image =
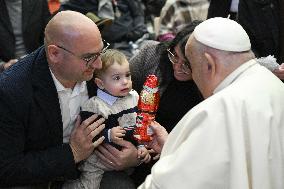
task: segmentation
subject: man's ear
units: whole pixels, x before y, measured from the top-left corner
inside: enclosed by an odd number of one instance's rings
[[[103,90],[104,89],[104,85],[102,80],[98,78],[94,78],[96,79],[94,80],[96,84],[99,88]]]
[[[58,48],[54,45],[48,45],[47,49],[49,58],[52,62],[59,62],[60,57],[62,56],[61,53],[60,53]]]
[[[208,71],[212,73],[211,74],[213,77],[216,73],[216,67],[217,69],[216,64],[214,57],[210,54],[205,52],[204,55],[207,60],[208,64],[207,65]]]

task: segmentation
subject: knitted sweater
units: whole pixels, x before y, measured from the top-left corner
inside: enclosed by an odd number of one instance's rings
[[[125,139],[132,141],[132,136],[136,123],[136,116],[138,100],[139,96],[137,92],[132,89],[127,96],[123,97],[115,97],[99,89],[98,88],[97,95],[89,99],[82,107],[82,111],[92,112],[98,114],[102,116],[106,119],[105,124],[105,128],[101,134],[106,137],[104,142],[111,142],[110,137],[110,129],[117,126],[121,126],[126,130],[126,134]]]

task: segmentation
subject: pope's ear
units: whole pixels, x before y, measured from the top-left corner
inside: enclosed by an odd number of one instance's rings
[[[104,85],[102,80],[98,78],[94,78],[96,79],[94,80],[96,84],[99,88],[103,90],[104,89]]]
[[[205,52],[204,55],[207,61],[207,66],[208,72],[212,72],[210,73],[214,74],[216,73],[216,63],[214,57],[210,54]]]

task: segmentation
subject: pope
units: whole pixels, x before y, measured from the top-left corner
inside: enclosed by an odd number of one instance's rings
[[[174,188],[185,189],[284,189],[284,183],[284,107],[284,84],[270,71],[257,63],[251,48],[250,40],[246,32],[237,22],[224,18],[213,18],[205,21],[197,26],[187,42],[185,50],[185,54],[191,65],[193,79],[201,92],[205,100],[189,111],[174,128],[168,136],[163,128],[156,122],[151,123],[154,132],[153,139],[148,145],[158,153],[161,151],[161,156],[159,160],[152,168],[151,173],[138,189],[170,189]]]

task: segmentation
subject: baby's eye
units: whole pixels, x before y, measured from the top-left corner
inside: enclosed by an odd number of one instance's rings
[[[127,75],[126,73],[126,77],[129,77],[127,78],[131,77],[131,75],[129,72]]]
[[[120,78],[120,76],[116,76],[112,78],[115,80],[119,80]]]

